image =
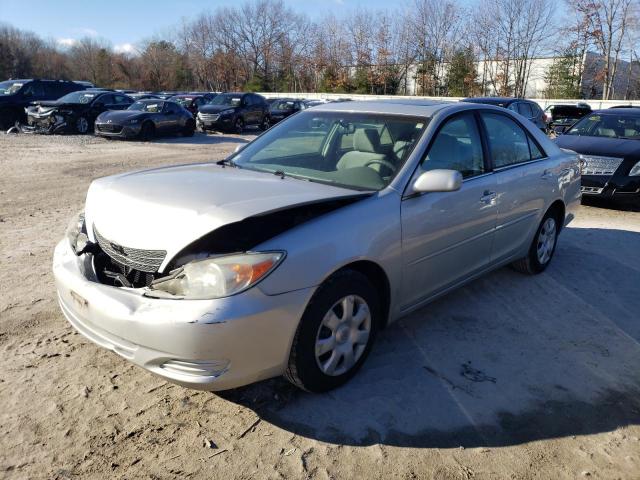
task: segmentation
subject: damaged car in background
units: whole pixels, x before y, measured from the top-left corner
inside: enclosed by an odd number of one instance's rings
[[[48,134],[61,133],[77,133],[84,134],[90,132],[93,128],[96,117],[107,110],[122,110],[128,108],[134,101],[127,95],[112,91],[105,91],[98,89],[71,92],[55,101],[47,101],[35,102],[25,109],[27,120],[27,126],[21,126],[22,132],[44,133]]]
[[[397,101],[322,104],[287,118],[223,161],[161,168],[100,178],[91,183],[83,211],[74,217],[54,253],[53,268],[60,306],[69,323],[93,342],[170,381],[196,389],[224,390],[281,374],[306,391],[325,391],[346,383],[363,364],[379,331],[388,324],[484,273],[507,264],[528,275],[543,272],[553,259],[558,235],[580,201],[580,172],[577,154],[559,149],[533,124],[508,110],[483,104]]]

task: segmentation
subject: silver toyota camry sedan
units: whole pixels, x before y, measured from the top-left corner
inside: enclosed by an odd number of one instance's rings
[[[97,179],[89,187],[84,210],[71,221],[66,236],[56,247],[53,265],[60,306],[68,321],[88,339],[175,383],[198,389],[224,390],[282,374],[307,391],[325,391],[345,383],[362,366],[379,332],[389,323],[490,270],[509,264],[525,274],[542,273],[553,258],[557,238],[580,201],[580,170],[577,156],[554,145],[527,119],[504,109],[480,104],[395,101],[328,103],[293,115],[220,162],[160,168]]]

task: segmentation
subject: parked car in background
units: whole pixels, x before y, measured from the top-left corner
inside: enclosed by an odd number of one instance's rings
[[[209,102],[219,94],[216,92],[200,92],[194,91],[196,92],[188,92],[188,95],[198,95],[203,97]]]
[[[37,102],[26,109],[27,117],[27,124],[23,129],[41,133],[77,133],[84,134],[90,132],[93,128],[96,117],[107,110],[122,110],[127,108],[133,103],[133,99],[127,95],[112,91],[96,90],[84,90],[70,93],[55,101],[47,101]]]
[[[55,100],[71,92],[84,90],[84,86],[74,82],[54,80],[26,79],[19,79],[0,82],[0,128],[4,131],[17,123],[26,123],[26,117],[25,108],[35,101]]]
[[[96,88],[96,85],[93,83],[88,81],[80,80],[74,80],[73,82],[82,86],[86,88]]]
[[[323,105],[330,102],[329,101],[324,99],[313,99],[309,100],[304,100],[304,103],[307,108],[316,107],[314,106]]]
[[[487,104],[502,107],[520,114],[529,120],[546,133],[548,127],[546,117],[542,109],[536,102],[527,99],[508,97],[472,97],[461,100],[464,102]]]
[[[562,134],[578,120],[592,111],[591,107],[587,104],[583,103],[579,103],[575,105],[556,104],[546,107],[544,111],[547,117],[548,127],[548,131],[558,135]]]
[[[181,134],[185,136],[193,136],[195,129],[195,122],[191,113],[176,102],[159,99],[146,99],[136,101],[125,110],[119,111],[108,111],[99,115],[95,122],[95,135],[111,138],[115,137],[124,138],[139,138],[145,140],[149,140],[157,136],[164,135]]]
[[[173,91],[164,91],[162,92],[157,92],[155,93],[159,98],[164,99],[168,99],[176,95],[183,94],[187,92]]]
[[[160,99],[160,98],[157,94],[146,92],[140,92],[136,93],[129,94],[129,95],[134,101],[146,99]]]
[[[258,126],[264,130],[268,129],[271,122],[268,105],[264,97],[253,93],[223,93],[218,95],[209,103],[201,107],[196,118],[197,127],[203,131],[211,130],[242,133],[246,126]]]
[[[564,134],[555,139],[556,145],[579,153],[583,163],[582,172],[582,193],[584,197],[608,200],[621,205],[640,207],[640,108],[626,108],[622,109],[610,109],[593,111],[577,122]]]
[[[208,103],[208,101],[205,97],[201,95],[187,94],[181,94],[168,98],[171,100],[183,106],[187,110],[192,113],[194,117],[198,114],[199,108]]]
[[[333,103],[308,109],[264,133],[222,162],[166,167],[96,179],[89,188],[84,211],[76,216],[54,252],[53,268],[60,307],[70,323],[84,336],[171,382],[198,389],[223,390],[282,374],[296,385],[313,393],[332,389],[348,381],[363,364],[380,330],[387,324],[491,270],[510,263],[526,274],[542,273],[552,260],[558,236],[580,202],[580,174],[577,154],[562,151],[540,131],[514,113],[495,107],[462,103],[364,101],[347,104]]]
[[[303,100],[297,99],[280,98],[275,100],[269,104],[269,113],[272,125],[286,118],[291,115],[307,108]]]

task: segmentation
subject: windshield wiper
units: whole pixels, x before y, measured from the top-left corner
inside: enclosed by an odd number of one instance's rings
[[[231,159],[223,159],[218,161],[217,160],[216,164],[224,167],[225,166],[229,166],[235,168],[242,168]]]

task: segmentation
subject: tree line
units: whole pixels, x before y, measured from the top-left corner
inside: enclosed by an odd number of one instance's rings
[[[433,96],[467,96],[485,94],[524,96],[529,82],[533,60],[544,55],[557,58],[545,73],[548,86],[545,94],[550,97],[579,97],[582,92],[582,59],[586,51],[596,52],[604,59],[596,75],[602,86],[602,99],[614,96],[614,80],[620,59],[639,66],[639,0],[502,0],[479,0],[475,6],[467,7],[457,0],[410,0],[392,10],[356,9],[341,17],[330,14],[313,20],[284,4],[282,0],[252,0],[235,7],[221,7],[198,15],[173,26],[172,33],[143,42],[136,52],[116,52],[106,40],[92,37],[83,38],[66,47],[9,25],[0,25],[0,78],[36,77],[87,80],[104,87],[160,91],[164,90],[265,91],[394,94],[413,94]],[[639,85],[630,85],[628,90],[637,93]]]

